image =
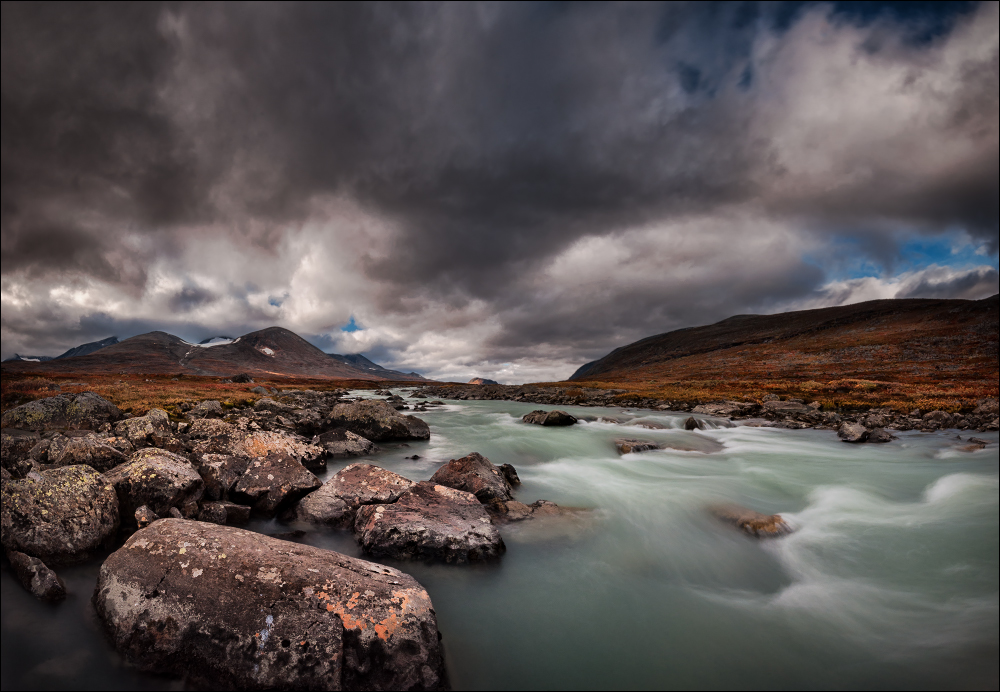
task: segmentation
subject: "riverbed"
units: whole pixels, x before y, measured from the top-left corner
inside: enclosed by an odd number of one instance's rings
[[[901,433],[892,444],[844,445],[832,431],[755,428],[706,419],[705,431],[684,431],[682,413],[590,408],[566,409],[589,419],[565,429],[526,425],[519,418],[535,406],[503,401],[462,401],[417,414],[431,426],[430,442],[386,445],[370,461],[415,480],[427,480],[442,463],[477,450],[496,464],[514,464],[522,480],[515,497],[526,504],[541,499],[584,510],[565,518],[541,519],[501,528],[508,550],[499,564],[465,566],[384,562],[413,574],[429,592],[438,615],[451,683],[456,689],[547,688],[997,688],[1000,651],[1000,477],[997,433],[975,434],[992,443],[981,451],[963,452],[959,431]],[[59,570],[71,596],[57,606],[38,603],[3,569],[1,586],[2,688],[184,689],[180,681],[141,674],[126,666],[109,645],[89,603],[101,561]],[[726,501],[766,513],[781,513],[796,531],[780,539],[756,540],[715,519],[706,508]],[[313,529],[297,540],[363,558],[349,532]],[[619,456],[612,441],[623,436],[696,450],[667,449]],[[249,527],[269,534],[299,528],[260,520]],[[331,462],[324,479],[357,459]]]

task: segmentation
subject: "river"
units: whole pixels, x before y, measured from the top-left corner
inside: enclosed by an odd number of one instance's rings
[[[432,426],[430,442],[388,445],[372,461],[415,480],[427,479],[441,463],[477,450],[496,464],[513,463],[523,481],[515,496],[525,503],[540,499],[589,510],[567,519],[538,520],[501,528],[508,550],[499,565],[464,566],[386,562],[415,576],[430,593],[439,619],[452,686],[458,689],[533,688],[774,688],[997,689],[1000,654],[1000,478],[997,433],[977,434],[991,443],[984,451],[962,452],[955,432],[903,433],[890,445],[846,445],[830,431],[727,427],[719,420],[699,434],[681,429],[687,414],[619,409],[569,408],[576,416],[604,417],[564,429],[521,424],[532,404],[467,400],[418,414]],[[140,674],[124,664],[107,642],[89,604],[100,561],[59,570],[71,595],[60,605],[39,604],[3,568],[1,587],[2,689],[184,689],[180,681]],[[764,513],[781,513],[796,530],[790,536],[755,540],[712,517],[706,506],[731,501]],[[349,533],[312,530],[299,541],[363,557]],[[709,451],[665,450],[618,456],[612,441],[617,437],[633,437]],[[276,522],[257,521],[250,527],[268,533],[289,530]],[[654,430],[625,424],[638,420],[664,427]],[[331,462],[324,480],[350,462]]]

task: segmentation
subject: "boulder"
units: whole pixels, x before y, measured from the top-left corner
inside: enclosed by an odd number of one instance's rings
[[[32,469],[31,450],[38,445],[41,440],[39,434],[29,431],[11,428],[2,430],[0,434],[0,465],[9,472],[12,478],[23,478]]]
[[[250,392],[256,394],[263,396],[267,396],[270,392],[262,386],[258,385],[250,389]]]
[[[349,526],[353,525],[357,509],[363,505],[395,503],[403,493],[413,487],[416,483],[390,471],[370,464],[353,464],[344,468],[315,492],[301,500],[296,509],[296,519],[313,523]]]
[[[888,443],[897,438],[883,428],[874,428],[869,434],[867,442],[872,443]]]
[[[1000,401],[996,398],[986,398],[977,402],[977,407],[973,412],[973,414],[979,416],[996,417],[999,412],[1000,414]]]
[[[758,410],[759,407],[755,404],[750,402],[724,401],[713,402],[696,406],[691,411],[696,414],[727,418],[742,415],[748,415]],[[776,402],[777,398],[772,395],[765,396],[765,402],[773,401],[767,397],[772,397]]]
[[[250,461],[248,457],[219,454],[203,454],[196,457],[197,470],[204,482],[205,486],[203,497],[211,501],[227,500],[233,487],[246,471]]]
[[[276,401],[269,397],[264,397],[255,402],[253,407],[255,411],[259,412],[274,413],[286,413],[290,411],[291,407]]]
[[[87,465],[101,472],[107,471],[127,461],[128,457],[99,438],[91,436],[71,438],[66,446],[55,460],[50,462],[59,466],[80,465]]]
[[[104,474],[104,479],[113,486],[117,494],[123,518],[133,518],[136,509],[144,505],[160,516],[167,515],[171,507],[183,509],[191,503],[196,503],[203,496],[204,484],[202,478],[187,459],[176,454],[155,448],[141,450],[132,455],[128,463],[119,466]]]
[[[213,400],[209,400],[201,402],[193,408],[187,414],[188,419],[209,418],[222,418],[225,414],[225,409],[219,401]]]
[[[760,538],[778,537],[792,532],[791,528],[780,515],[766,515],[735,505],[723,505],[712,508],[712,513],[719,519],[735,526],[749,535]]]
[[[59,576],[41,560],[18,551],[10,550],[7,554],[14,572],[25,589],[41,600],[48,601],[60,601],[66,597],[65,585]]]
[[[322,485],[321,481],[292,456],[273,451],[263,458],[252,460],[243,475],[233,487],[233,496],[241,500],[241,503],[251,505],[256,512],[266,515],[273,515],[284,505],[289,505]]]
[[[686,419],[683,426],[685,430],[689,431],[700,430],[704,429],[704,424],[701,420],[695,419],[693,416]]]
[[[451,460],[439,468],[430,479],[430,482],[471,493],[482,503],[487,504],[494,501],[506,501],[512,499],[512,488],[504,474],[486,458],[478,453],[474,452],[464,457]]]
[[[151,409],[146,415],[121,421],[115,427],[115,434],[125,438],[136,448],[140,448],[152,446],[160,447],[169,444],[173,439],[173,434],[168,413],[161,409]]]
[[[373,400],[362,400],[347,404],[338,404],[331,410],[327,425],[331,428],[343,428],[374,442],[397,440],[427,440],[430,436],[429,426],[419,418],[400,414],[388,402]]]
[[[364,505],[358,509],[354,529],[355,534],[363,550],[371,555],[402,560],[424,560],[429,559],[460,563],[498,559],[506,549],[503,541],[484,508],[473,494],[424,481],[404,492],[394,504]]]
[[[946,428],[954,427],[954,419],[952,415],[942,410],[936,410],[924,414],[923,419],[925,423],[930,424],[935,427]]]
[[[520,485],[521,482],[516,470],[510,463],[504,463],[497,467],[501,472],[511,486]]]
[[[119,503],[114,490],[98,472],[88,466],[67,466],[40,472],[33,472],[21,480],[11,480],[3,484],[0,517],[3,546],[41,559],[50,564],[72,562],[85,559],[112,540],[119,527]]]
[[[870,433],[863,425],[856,423],[844,422],[840,427],[837,434],[842,441],[849,443],[859,443],[867,441]]]
[[[573,425],[577,422],[577,418],[563,411],[559,410],[546,411],[542,410],[536,410],[522,417],[522,422],[533,424],[547,426],[569,426]]]
[[[245,457],[251,459],[262,459],[271,454],[278,454],[292,457],[308,468],[318,470],[327,466],[323,448],[308,443],[303,438],[277,431],[257,431],[249,432],[235,426],[228,426],[227,429],[218,428],[219,433],[196,444],[194,450],[195,455],[218,454]],[[198,429],[195,434],[206,434],[207,431]]]
[[[113,423],[121,419],[123,414],[115,405],[92,392],[85,392],[80,394],[64,395],[32,401],[8,410],[2,417],[2,427],[32,430],[37,432],[68,429],[97,430],[107,423]]]
[[[370,455],[378,452],[379,448],[371,441],[361,436],[347,430],[334,430],[315,436],[312,440],[312,444],[323,448],[330,458],[338,459]]]
[[[619,454],[623,454],[636,453],[646,451],[656,450],[660,448],[658,444],[654,442],[634,439],[623,439],[616,439],[614,443]]]
[[[197,440],[209,439],[219,436],[231,436],[237,432],[236,427],[229,423],[218,419],[204,418],[206,419],[198,419],[192,422],[187,430],[187,434],[190,439]]]
[[[208,522],[221,525],[226,525],[228,514],[226,505],[219,502],[207,502],[202,504],[197,518],[199,521]]]
[[[136,533],[102,564],[93,603],[120,654],[145,672],[184,676],[187,686],[211,689],[293,689],[398,690],[447,688],[447,681],[435,613],[427,592],[411,577],[397,570],[325,550],[216,524],[167,519]]]
[[[233,383],[242,384],[253,384],[254,381],[249,374],[245,373],[241,373],[232,377],[231,380]]]

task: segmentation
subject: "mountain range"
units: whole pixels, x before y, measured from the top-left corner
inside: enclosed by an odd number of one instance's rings
[[[77,347],[54,359],[30,359],[23,357],[4,361],[3,370],[13,372],[68,373],[94,374],[125,373],[225,376],[246,373],[255,377],[273,377],[292,376],[316,378],[408,381],[427,381],[421,375],[390,370],[376,364],[359,354],[351,355],[327,354],[288,329],[271,327],[232,339],[225,337],[211,337],[198,344],[193,344],[168,333],[156,331],[119,341],[115,337]]]

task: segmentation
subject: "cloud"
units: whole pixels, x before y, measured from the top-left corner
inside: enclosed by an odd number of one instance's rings
[[[898,8],[862,15],[835,5],[700,4],[250,4],[32,5],[3,4],[0,201],[3,351],[56,352],[86,340],[158,327],[192,339],[282,324],[331,350],[367,352],[389,365],[449,377],[556,378],[624,343],[665,330],[810,301],[836,302],[895,288],[899,295],[979,296],[997,254],[1000,120],[998,101],[998,4],[911,18]],[[957,233],[984,249],[978,266],[933,270],[988,273],[941,276],[924,267],[893,275],[906,242]],[[877,278],[832,282],[843,266],[868,262],[883,269]],[[353,316],[364,330],[340,332]]]

